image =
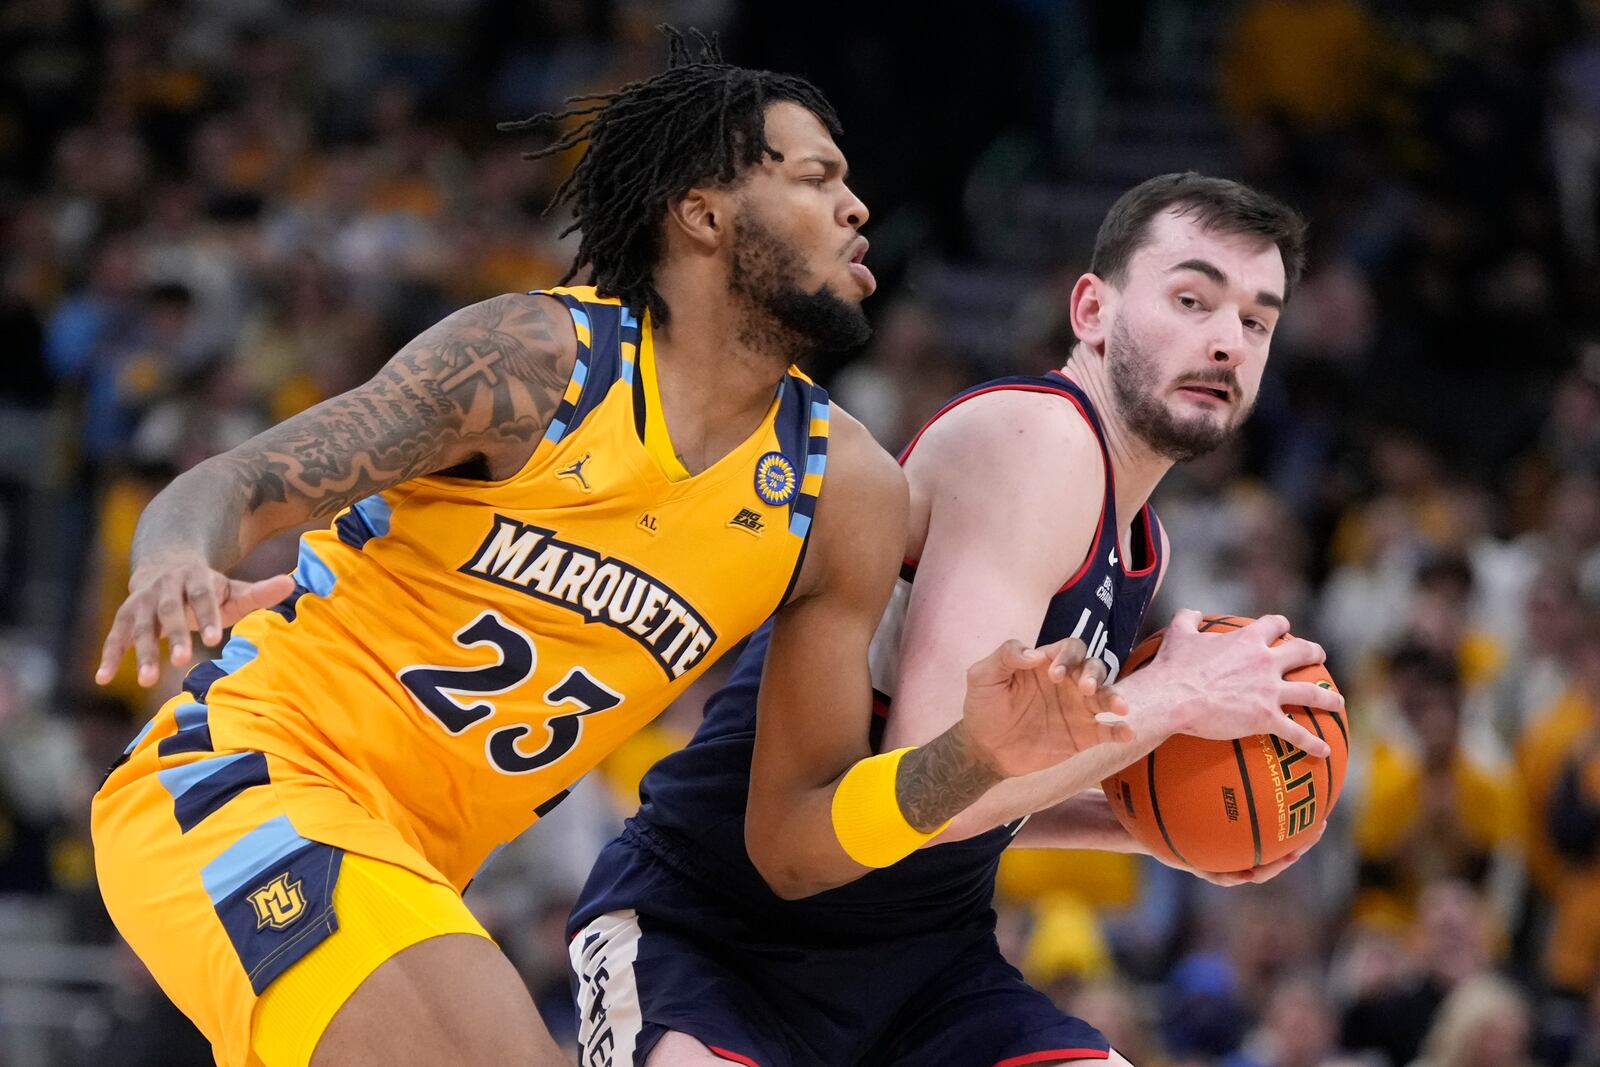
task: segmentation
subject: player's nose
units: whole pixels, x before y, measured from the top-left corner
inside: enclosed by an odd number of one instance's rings
[[[1242,362],[1246,349],[1244,324],[1235,316],[1220,316],[1213,316],[1217,321],[1215,331],[1209,340],[1210,358],[1214,366],[1233,367]]]
[[[870,216],[870,212],[864,202],[846,186],[845,193],[840,206],[839,216],[841,223],[858,230],[864,226]]]

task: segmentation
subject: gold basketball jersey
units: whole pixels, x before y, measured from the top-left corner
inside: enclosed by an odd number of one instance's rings
[[[239,622],[218,661],[195,668],[184,685],[193,703],[177,709],[179,733],[161,743],[269,751],[332,784],[393,826],[459,889],[492,850],[527,827],[606,754],[657,714],[709,664],[775,612],[794,579],[826,467],[829,409],[826,393],[794,368],[785,375],[760,426],[745,442],[697,476],[671,480],[642,442],[646,399],[640,368],[652,361],[650,323],[588,287],[548,291],[568,308],[578,337],[578,358],[562,402],[544,439],[521,472],[496,483],[425,476],[362,500],[301,542],[294,596]],[[300,834],[386,859],[386,845],[346,819],[321,823],[314,803],[289,813]]]

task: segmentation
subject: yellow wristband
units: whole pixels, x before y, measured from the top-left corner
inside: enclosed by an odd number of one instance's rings
[[[904,748],[858,761],[838,784],[832,800],[831,817],[836,837],[847,855],[864,866],[875,868],[888,867],[909,855],[944,829],[948,822],[927,833],[915,829],[902,814],[896,795],[898,765],[911,748]]]

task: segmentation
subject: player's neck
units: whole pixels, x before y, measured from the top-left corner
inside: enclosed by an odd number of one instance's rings
[[[664,286],[662,293],[672,311],[669,324],[652,327],[653,349],[663,411],[673,443],[690,471],[704,469],[746,439],[765,415],[790,361],[783,357],[755,350],[741,340],[739,319],[731,311],[726,296],[716,300],[696,299],[693,293],[674,294]]]
[[[1157,484],[1173,465],[1173,461],[1154,452],[1122,419],[1105,370],[1106,362],[1084,353],[1072,359],[1060,372],[1080,386],[1091,401],[1100,420],[1116,488],[1116,508],[1119,525],[1130,523],[1141,507],[1147,502]]]

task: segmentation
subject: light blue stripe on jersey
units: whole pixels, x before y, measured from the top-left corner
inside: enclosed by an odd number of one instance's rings
[[[178,706],[175,710],[175,720],[180,731],[206,725],[208,721],[208,709],[205,704],[197,702],[189,702]],[[217,667],[222,667],[219,660]]]
[[[253,880],[268,872],[274,864],[311,842],[295,832],[286,815],[280,815],[262,824],[237,841],[203,868],[201,873],[204,886],[213,904],[218,904]]]
[[[374,536],[381,537],[387,535],[390,529],[392,514],[392,509],[388,502],[378,493],[357,502],[354,507]]]
[[[158,770],[157,776],[161,783],[176,800],[198,783],[234,763],[258,755],[253,752],[243,752],[236,754],[200,760],[180,766]]]
[[[806,473],[809,475],[813,474],[818,475],[824,474],[827,462],[827,453],[816,453],[809,456],[807,460]]]
[[[235,635],[227,643],[215,664],[217,668],[227,673],[233,673],[258,656],[259,650],[251,641]]]
[[[133,752],[148,734],[155,724],[155,720],[151,718],[139,731],[133,739],[123,751],[124,756],[129,755]]]
[[[332,590],[336,582],[336,576],[310,545],[302,538],[299,550],[299,556],[294,576],[299,584],[318,596],[327,596]]]

